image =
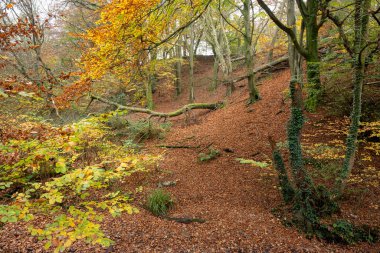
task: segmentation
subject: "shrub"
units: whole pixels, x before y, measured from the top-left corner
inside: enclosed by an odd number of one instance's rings
[[[128,127],[129,133],[129,139],[135,141],[135,142],[139,142],[143,140],[157,138],[164,138],[165,134],[169,129],[171,125],[170,124],[170,123],[159,124],[152,122],[144,120],[139,121],[131,122],[130,122]]]
[[[125,118],[121,116],[116,114],[108,118],[108,120],[107,125],[113,129],[115,130],[124,129],[128,126],[128,122]]]
[[[124,141],[123,145],[126,149],[131,150],[136,152],[140,151],[141,147],[141,145],[137,143],[133,142],[134,141],[130,139],[126,139],[128,140]]]
[[[152,192],[148,197],[146,205],[147,209],[151,212],[156,216],[165,216],[167,213],[169,209],[173,207],[174,202],[171,197],[170,193],[165,192],[161,189],[157,189]]]

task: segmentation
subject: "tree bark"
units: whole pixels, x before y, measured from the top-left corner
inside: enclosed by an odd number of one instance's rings
[[[175,79],[176,95],[179,96],[182,92],[182,85],[181,81],[182,77],[182,64],[181,59],[182,61],[181,45],[181,41],[178,41],[176,47],[175,45],[176,51],[177,62],[175,64]]]
[[[194,86],[194,38],[194,24],[191,24],[190,27],[190,40],[189,59],[190,70],[189,85],[189,102],[192,103],[195,101]]]
[[[254,69],[254,55],[252,45],[252,38],[253,24],[251,12],[252,8],[252,4],[251,0],[243,0],[243,10],[242,12],[244,20],[244,27],[245,25],[244,34],[244,41],[246,53],[246,64],[248,80],[249,97],[248,104],[251,104],[255,102],[260,98],[258,90],[255,83],[255,77],[253,67]]]

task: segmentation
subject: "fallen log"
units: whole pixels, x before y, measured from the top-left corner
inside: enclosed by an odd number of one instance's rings
[[[236,57],[238,58],[231,59],[231,62],[241,61],[246,59],[246,57],[244,56],[240,56],[242,57]]]
[[[289,58],[288,55],[283,56],[271,62],[260,66],[254,69],[254,74],[261,72],[267,69],[269,69],[275,66],[284,62],[288,61]],[[241,81],[248,78],[248,75],[244,75],[231,80],[227,80],[223,81],[223,84],[233,84]]]
[[[156,146],[161,148],[176,149],[196,149],[201,147],[199,146],[194,146],[178,145],[158,145]]]
[[[168,118],[175,117],[192,110],[199,109],[205,109],[214,110],[222,108],[225,104],[223,102],[211,103],[194,103],[188,104],[179,109],[175,110],[175,111],[166,113],[162,112],[159,112],[144,108],[135,107],[127,106],[122,105],[106,99],[95,95],[91,95],[91,99],[96,100],[97,100],[106,104],[112,105],[117,107],[120,110],[125,110],[133,112],[143,113],[148,114],[152,117]]]

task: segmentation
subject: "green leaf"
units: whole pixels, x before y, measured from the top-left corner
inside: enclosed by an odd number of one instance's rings
[[[65,159],[61,157],[59,157],[57,162],[56,165],[55,171],[58,173],[62,173],[63,174],[67,172],[67,168],[66,166]]]
[[[50,248],[52,244],[51,241],[49,241],[44,245],[44,249],[47,250]]]
[[[239,158],[235,159],[240,162],[242,164],[252,164],[254,166],[262,168],[265,168],[269,166],[269,164],[265,162],[260,162],[248,159]]]
[[[9,216],[11,217],[8,217],[8,222],[17,222],[17,217],[13,216]]]

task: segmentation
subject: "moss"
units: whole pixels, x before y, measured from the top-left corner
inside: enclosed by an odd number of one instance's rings
[[[208,152],[209,153],[201,153],[198,155],[198,159],[200,162],[204,162],[209,161],[215,159],[221,155],[220,151],[216,149],[210,148]]]

